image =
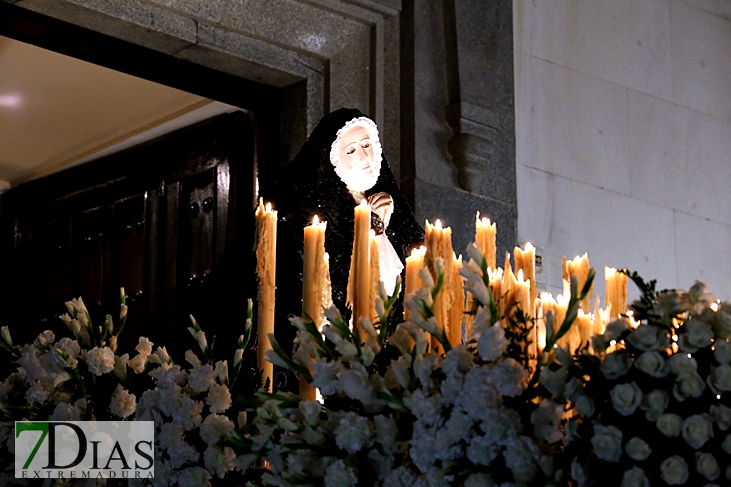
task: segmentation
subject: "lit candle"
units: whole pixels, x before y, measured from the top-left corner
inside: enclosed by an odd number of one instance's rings
[[[605,266],[605,288],[606,290],[605,305],[611,306],[610,312],[612,317],[619,317],[619,315],[627,312],[627,275],[616,270]]]
[[[535,280],[535,248],[531,243],[526,243],[525,250],[521,250],[519,247],[515,247],[514,252],[514,256],[516,271],[521,269],[525,279],[530,282],[530,303],[534,303],[538,295]],[[535,313],[532,305],[528,305],[523,311],[533,317]]]
[[[567,314],[568,304],[570,300],[570,296],[566,296],[559,294],[556,298],[555,306],[553,306],[554,316],[554,334],[558,332]],[[564,347],[568,344],[569,339],[569,335],[567,332],[558,342],[559,346]]]
[[[369,237],[369,249],[370,279],[371,284],[369,297],[370,317],[373,323],[376,321],[378,317],[375,306],[376,299],[378,296],[378,290],[380,279],[380,257],[379,253],[380,249],[380,237],[376,236],[374,230],[370,230]]]
[[[538,356],[543,352],[546,342],[546,330],[545,311],[543,305],[542,297],[537,297],[535,301],[536,319],[536,352]]]
[[[442,258],[444,265],[444,279],[442,288],[436,299],[434,307],[435,319],[444,330],[449,340],[454,339],[459,335],[461,344],[462,314],[464,307],[464,297],[461,277],[458,273],[457,262],[452,248],[451,235],[452,231],[450,227],[443,228],[440,219],[433,225],[426,221],[426,246],[425,263],[429,268],[436,281],[436,270],[435,263],[438,258]],[[441,352],[441,345],[433,338],[432,345]],[[460,315],[457,319],[456,313],[452,310],[453,306],[460,307]]]
[[[449,308],[449,319],[448,338],[452,348],[462,343],[462,325],[464,314],[465,297],[464,290],[464,284],[459,271],[462,266],[462,256],[456,257],[453,252],[452,259],[451,273],[448,288],[445,290],[451,294],[451,304]]]
[[[582,347],[588,344],[591,345],[592,331],[592,318],[590,314],[585,314],[582,310],[578,310],[577,322],[575,326],[578,329],[579,335],[580,344]]]
[[[318,216],[314,215],[312,224],[304,228],[304,245],[303,288],[302,309],[314,322],[319,329],[324,322],[323,297],[323,290],[326,278],[323,274],[323,263],[325,252],[325,235],[327,222],[320,222]]]
[[[358,323],[361,317],[370,318],[370,310],[373,305],[369,303],[371,292],[370,265],[370,227],[371,211],[365,199],[355,208],[354,239],[348,290],[348,301],[351,305],[353,329],[354,333],[357,337],[361,336]]]
[[[576,276],[578,281],[578,291],[580,292],[585,284],[590,270],[590,267],[587,252],[584,255],[575,257],[572,261],[568,261],[563,256],[563,283],[565,295],[570,295],[570,290],[571,276]],[[588,294],[581,303],[581,307],[585,312],[589,312],[592,303],[593,283]]]
[[[405,289],[405,296],[407,296],[423,286],[421,279],[418,274],[421,269],[424,265],[424,261],[426,250],[426,246],[420,246],[422,247],[412,249],[411,255],[405,259],[406,261]],[[405,310],[405,319],[409,320],[409,311]]]
[[[487,261],[488,268],[496,269],[496,227],[495,223],[491,223],[489,219],[484,216],[481,220],[479,210],[476,214],[475,233],[475,242]]]
[[[268,378],[273,391],[273,364],[267,360],[266,351],[272,349],[268,334],[274,334],[275,288],[276,264],[276,243],[277,211],[272,210],[270,202],[264,207],[261,197],[255,215],[257,229],[256,250],[258,286],[258,328],[257,333],[258,345],[257,366],[263,372],[262,380],[265,385]]]

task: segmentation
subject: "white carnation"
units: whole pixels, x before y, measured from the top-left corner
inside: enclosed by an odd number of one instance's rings
[[[115,362],[114,358],[115,356],[113,351],[107,347],[95,347],[87,353],[86,360],[89,372],[98,376],[111,372],[114,368]]]
[[[205,465],[207,470],[220,478],[224,478],[226,473],[234,469],[234,461],[236,455],[232,448],[228,447],[220,448],[213,446],[209,446],[205,451],[203,456]]]
[[[563,413],[563,406],[552,401],[544,398],[537,409],[531,414],[531,422],[534,426],[534,434],[537,438],[545,440],[549,444],[557,442],[563,438],[563,434],[560,430],[560,426]]]
[[[188,383],[193,390],[197,392],[205,392],[212,386],[215,384],[216,374],[213,367],[207,364],[199,367],[195,367],[189,372]]]
[[[372,426],[369,422],[368,419],[353,412],[349,412],[344,414],[335,430],[335,438],[337,446],[351,454],[354,454],[363,448],[370,445],[372,433]]]
[[[518,438],[513,438],[508,441],[504,454],[506,465],[511,471],[516,481],[521,482],[529,482],[534,478],[537,468],[537,464],[540,454],[537,447],[529,437],[522,436]]]
[[[324,487],[354,487],[358,481],[352,468],[348,466],[341,460],[338,460],[333,463],[326,469],[324,479]]]
[[[510,343],[505,336],[504,330],[499,323],[491,327],[488,327],[483,330],[478,340],[477,349],[480,355],[484,360],[491,361],[501,357]]]
[[[122,388],[121,384],[118,384],[112,397],[110,402],[109,409],[111,413],[121,418],[126,418],[135,412],[136,408],[136,396],[130,393],[126,390]]]
[[[178,487],[212,487],[209,481],[212,477],[211,474],[206,470],[201,467],[189,467],[178,474]],[[156,475],[157,473],[157,461],[156,463]]]
[[[208,445],[212,445],[218,442],[222,438],[228,437],[232,435],[234,430],[234,424],[228,417],[214,413],[212,413],[206,417],[206,419],[200,424],[200,436]]]
[[[480,465],[489,466],[494,459],[500,454],[500,447],[497,445],[490,439],[484,436],[478,436],[472,438],[466,452],[468,458],[472,463]]]
[[[229,390],[227,386],[223,384],[218,384],[214,383],[209,387],[207,396],[204,402],[209,405],[210,411],[214,413],[222,413],[230,407],[232,403],[232,398]]]

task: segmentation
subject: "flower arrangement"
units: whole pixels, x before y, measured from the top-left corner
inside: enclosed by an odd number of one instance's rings
[[[611,322],[603,335],[595,337],[593,345],[598,355],[580,354],[564,368],[567,378],[562,395],[574,405],[576,414],[566,425],[565,430],[571,441],[564,454],[572,458],[571,474],[580,485],[589,485],[591,479],[600,478],[608,484],[626,487],[642,487],[652,485],[704,485],[723,484],[731,479],[731,410],[728,393],[731,387],[731,302],[718,303],[702,283],[697,283],[688,291],[655,291],[655,282],[645,283],[637,274],[630,275],[642,292],[642,299],[632,304],[634,321],[624,319]]]
[[[564,319],[554,327],[552,311],[545,318],[545,348],[534,347],[536,319],[516,301],[492,288],[486,260],[474,244],[468,248],[469,260],[460,270],[472,303],[462,343],[453,346],[435,315],[435,302],[444,285],[444,263],[437,258],[434,275],[424,268],[419,275],[424,286],[405,297],[409,320],[400,323],[393,317],[396,300],[379,287],[376,320],[363,319],[352,329],[334,307],[325,311],[327,322],[320,330],[308,315],[290,319],[297,330],[296,352],[291,357],[273,340],[268,356],[274,364],[293,370],[320,392],[322,401],[305,400],[291,393],[260,388],[254,393],[236,386],[251,334],[251,306],[231,365],[219,357],[194,318],[189,329],[200,353],[186,352],[184,365],[175,363],[165,350],[141,336],[133,357],[117,354],[116,342],[127,318],[124,291],[117,320],[108,315],[102,327],[94,326],[81,298],[67,303],[69,313],[61,317],[73,336],[58,339],[46,330],[31,345],[14,345],[7,327],[0,328],[0,348],[11,355],[19,368],[0,385],[0,454],[5,468],[0,478],[1,485],[12,485],[13,421],[24,419],[79,420],[150,420],[155,422],[155,479],[130,481],[131,485],[177,486],[248,485],[252,486],[399,487],[550,485],[719,485],[731,477],[731,410],[726,393],[731,390],[731,303],[720,303],[699,283],[685,291],[656,291],[654,282],[646,283],[636,274],[630,275],[643,294],[631,307],[633,315],[613,321],[590,342],[571,349],[566,339],[593,284],[593,269],[580,289],[574,277]],[[105,485],[105,479],[89,480],[89,485]]]

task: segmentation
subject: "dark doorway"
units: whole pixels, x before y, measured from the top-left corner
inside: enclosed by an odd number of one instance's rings
[[[128,329],[120,336],[121,353],[132,350],[141,334],[176,351],[186,346],[188,315],[197,309],[220,260],[236,238],[247,242],[253,230],[246,222],[254,201],[254,135],[251,117],[243,113],[225,115],[79,167],[19,186],[2,196],[2,241],[8,279],[3,280],[2,300],[17,343],[30,342],[38,332],[49,329],[65,335],[66,331],[57,316],[65,311],[63,302],[82,295],[96,323],[102,324],[104,313],[117,314],[120,286],[129,297]],[[248,281],[242,278],[240,285],[245,289]]]

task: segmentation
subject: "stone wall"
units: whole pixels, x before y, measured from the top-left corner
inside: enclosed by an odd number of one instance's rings
[[[599,292],[603,293],[603,266],[626,267],[658,281],[659,287],[689,287],[695,278],[704,280],[719,297],[731,298],[731,261],[725,255],[731,239],[731,14],[731,3],[719,0],[650,0],[638,3],[618,0],[515,0],[515,16],[518,236],[543,248],[548,264],[550,291],[560,291],[562,253],[570,258],[587,250],[591,261],[599,269]]]
[[[383,134],[384,151],[420,221],[440,219],[454,229],[456,251],[461,254],[474,233],[474,215],[476,210],[498,222],[500,254],[515,244],[517,228],[513,86],[512,2],[505,0],[486,2],[478,0],[105,0],[9,0],[16,5],[211,68],[282,89],[285,102],[292,112],[282,124],[287,135],[280,148],[284,160],[294,156],[309,132],[325,112],[345,106],[358,108],[374,117]]]

